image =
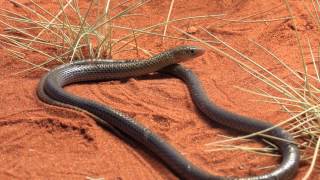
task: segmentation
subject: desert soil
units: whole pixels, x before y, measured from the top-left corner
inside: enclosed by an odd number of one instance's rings
[[[179,179],[152,154],[146,151],[144,147],[127,143],[102,128],[90,117],[77,111],[49,106],[39,101],[35,92],[39,79],[47,72],[38,69],[15,76],[9,74],[21,71],[32,66],[10,56],[3,45],[0,49],[0,128],[0,179],[83,179],[94,178],[115,179]],[[200,114],[192,102],[185,84],[178,79],[166,78],[134,78],[121,82],[117,81],[75,85],[65,88],[74,94],[107,104],[133,117],[169,142],[195,164],[213,174],[224,176],[248,176],[261,174],[273,170],[265,167],[279,164],[280,158],[239,151],[220,151],[206,152],[205,144],[224,139],[224,136],[237,136],[241,134],[213,123]],[[263,23],[250,22],[230,23],[213,18],[180,22],[173,25],[204,39],[215,40],[199,28],[204,27],[236,48],[270,69],[281,74],[281,68],[275,64],[271,57],[252,44],[248,39],[256,41],[276,54],[293,67],[301,68],[292,22],[286,19]],[[279,106],[253,101],[258,97],[239,90],[234,86],[247,87],[264,87],[262,83],[243,71],[237,64],[209,49],[203,56],[183,64],[197,74],[211,100],[220,106],[237,113],[275,123],[285,119],[288,115],[279,111]],[[259,12],[268,11],[265,13],[247,20],[270,19],[287,16],[288,12],[283,2],[279,0],[262,1],[258,0],[204,0],[200,1],[190,0],[176,0],[171,18],[211,14],[227,14],[224,18],[237,20]],[[140,27],[165,20],[171,1],[152,0],[135,12],[146,15],[129,22],[128,26]],[[314,48],[319,41],[319,34],[316,26],[300,1],[290,1],[291,8],[296,16],[298,25],[297,30],[304,37],[309,37]],[[163,42],[161,38],[147,36],[138,39],[138,45],[156,53],[181,44],[202,45],[194,42],[167,39]],[[13,12],[25,11],[6,0],[0,0],[1,6]],[[30,51],[28,55],[36,64],[41,62],[40,54]],[[52,11],[58,7],[43,0],[38,0],[39,4]],[[112,57],[124,59],[133,58],[136,54],[121,53]],[[296,179],[300,178],[306,173],[308,166],[302,163]],[[180,37],[186,37],[169,26],[168,33]],[[320,172],[315,171],[311,179],[320,179]],[[241,143],[248,146],[262,146],[258,143]],[[88,1],[80,1],[80,6],[84,8],[88,5]],[[28,0],[20,0],[27,6],[34,6]],[[119,1],[113,1],[112,6],[117,5]],[[1,23],[1,32],[6,27]],[[146,57],[140,53],[141,58]]]

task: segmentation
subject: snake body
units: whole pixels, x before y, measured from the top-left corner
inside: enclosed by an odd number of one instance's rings
[[[150,150],[162,160],[176,175],[182,179],[240,179],[251,180],[274,179],[290,179],[294,177],[299,165],[299,152],[297,146],[292,143],[292,137],[284,130],[278,127],[273,128],[265,133],[285,140],[270,139],[270,141],[277,145],[282,155],[282,161],[276,169],[269,173],[262,175],[243,178],[215,176],[194,165],[183,156],[169,144],[150,130],[132,118],[108,106],[87,99],[81,98],[65,91],[63,87],[73,83],[89,81],[113,80],[138,76],[154,72],[166,73],[177,77],[184,81],[187,85],[193,100],[197,107],[208,119],[244,133],[251,133],[271,128],[272,124],[250,118],[232,113],[221,108],[212,103],[204,91],[199,81],[194,73],[190,70],[176,64],[193,58],[202,55],[204,51],[198,47],[190,46],[180,46],[159,54],[149,59],[144,60],[120,61],[107,60],[85,61],[79,61],[60,66],[52,70],[41,79],[37,90],[37,94],[40,99],[46,103],[58,106],[72,108],[86,112],[93,117],[99,123],[140,143]]]

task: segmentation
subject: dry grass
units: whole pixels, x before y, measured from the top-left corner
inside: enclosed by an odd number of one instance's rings
[[[215,15],[206,15],[180,18],[178,19],[169,19],[172,8],[169,11],[167,20],[143,27],[137,28],[119,23],[124,18],[129,19],[135,17],[139,17],[146,18],[142,15],[135,12],[140,8],[150,1],[147,0],[125,1],[114,7],[110,7],[110,0],[104,1],[90,1],[87,8],[80,7],[77,0],[56,0],[58,6],[56,12],[49,11],[34,1],[30,0],[31,6],[27,6],[15,0],[10,0],[10,2],[21,8],[26,13],[17,13],[0,7],[0,23],[5,26],[5,31],[0,36],[2,42],[0,45],[4,47],[10,55],[24,63],[31,65],[31,67],[17,74],[39,68],[46,70],[50,70],[46,65],[54,60],[60,63],[70,62],[79,59],[94,59],[109,58],[113,55],[125,51],[138,51],[150,56],[154,54],[141,47],[137,44],[137,40],[142,36],[150,36],[165,37],[168,39],[188,41],[195,41],[189,39],[160,33],[158,32],[165,26],[165,33],[167,26],[171,23],[176,23],[204,18],[221,17],[221,14]],[[40,63],[36,63],[27,57],[30,52],[38,53],[44,60]],[[126,8],[121,10],[120,5],[126,5]],[[115,32],[122,32],[121,36],[115,34]]]

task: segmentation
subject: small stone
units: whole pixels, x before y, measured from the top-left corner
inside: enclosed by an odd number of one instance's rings
[[[189,34],[195,34],[198,30],[199,29],[194,26],[189,26],[191,27],[188,27],[186,32]]]

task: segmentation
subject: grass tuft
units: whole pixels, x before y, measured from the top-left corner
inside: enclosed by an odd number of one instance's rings
[[[1,46],[6,47],[8,54],[22,62],[32,66],[31,67],[15,74],[19,74],[40,68],[44,70],[49,70],[48,64],[52,62],[56,62],[60,64],[80,59],[93,59],[112,58],[113,55],[123,52],[130,51],[142,52],[150,57],[153,53],[138,45],[139,38],[146,36],[165,37],[168,39],[188,41],[196,41],[181,37],[159,33],[160,28],[165,28],[165,33],[168,24],[204,18],[222,17],[222,14],[212,15],[203,15],[173,19],[169,19],[169,15],[166,21],[137,28],[127,23],[120,23],[125,19],[139,18],[146,18],[136,13],[136,11],[146,5],[151,0],[124,1],[118,4],[112,6],[110,0],[104,1],[89,1],[86,7],[80,7],[78,0],[56,0],[56,10],[48,10],[43,6],[32,0],[30,0],[31,5],[25,5],[15,0],[10,0],[16,7],[20,7],[24,13],[18,13],[0,7],[0,23],[5,26],[4,33],[0,33]],[[29,53],[35,52],[41,55],[41,61],[40,63],[28,58]],[[172,5],[168,14],[171,14],[173,8]],[[127,8],[119,8],[123,6]]]

